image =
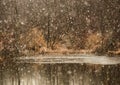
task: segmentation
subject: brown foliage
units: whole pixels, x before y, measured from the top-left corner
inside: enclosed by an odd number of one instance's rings
[[[101,44],[102,37],[101,37],[100,33],[96,33],[98,32],[91,34],[87,37],[87,42],[86,40],[85,46],[86,48],[85,49],[93,50],[93,51],[97,49],[95,48],[98,48]]]
[[[34,53],[35,53],[35,54],[46,50],[44,49],[46,46],[46,42],[42,33],[42,31],[37,28],[34,28],[30,30],[26,33],[27,34],[21,35],[19,42],[21,46],[21,51],[24,52],[25,52],[26,49],[26,53],[23,53],[27,55],[28,53],[32,53],[30,54]]]

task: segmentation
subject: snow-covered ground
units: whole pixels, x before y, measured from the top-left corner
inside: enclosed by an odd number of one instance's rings
[[[83,54],[79,55],[77,54],[75,55],[42,55],[36,56],[22,57],[15,59],[15,61],[16,59],[18,63],[32,63],[45,64],[60,63],[78,63],[82,64],[84,63],[95,64],[100,64],[107,65],[111,64],[109,65],[114,64],[120,64],[120,57],[113,57],[99,56],[91,55]]]

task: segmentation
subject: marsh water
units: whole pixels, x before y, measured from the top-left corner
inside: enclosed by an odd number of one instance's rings
[[[65,57],[59,56],[46,56],[40,57],[42,56],[32,57],[23,57],[18,59],[14,59],[17,61],[12,63],[10,62],[6,64],[2,64],[0,67],[0,85],[120,85],[120,59],[119,57],[115,58],[103,57],[100,58],[100,57],[93,56],[93,57],[82,55],[79,55],[75,56],[63,56]]]

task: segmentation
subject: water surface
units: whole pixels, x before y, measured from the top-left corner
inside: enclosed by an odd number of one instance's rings
[[[0,85],[119,85],[120,83],[120,58],[111,58],[102,56],[100,57],[99,55],[99,58],[95,56],[81,55],[72,55],[68,56],[43,56],[25,57],[17,58],[15,63],[12,63],[1,65],[0,72]]]

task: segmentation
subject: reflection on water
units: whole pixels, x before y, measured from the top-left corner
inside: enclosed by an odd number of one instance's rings
[[[9,66],[5,66],[1,65],[0,72],[0,85],[119,85],[120,83],[120,64],[114,65],[103,65],[85,64],[40,64],[42,65],[34,64],[26,64],[22,63],[24,64],[9,64]]]

